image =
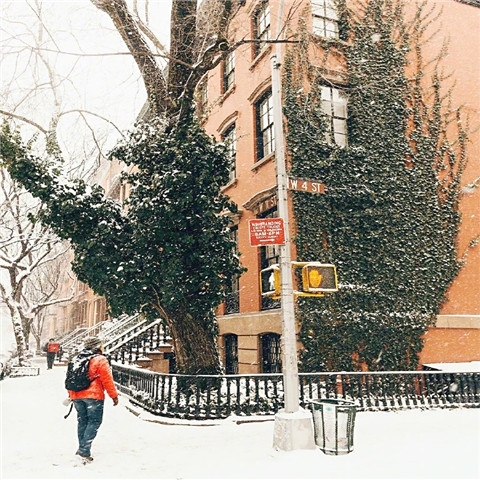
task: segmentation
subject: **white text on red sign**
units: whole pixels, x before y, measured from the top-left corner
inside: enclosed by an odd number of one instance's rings
[[[282,218],[273,218],[271,219],[255,219],[249,220],[250,243],[252,246],[282,244],[284,243],[284,226]]]

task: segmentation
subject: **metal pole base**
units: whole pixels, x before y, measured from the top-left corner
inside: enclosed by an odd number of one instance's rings
[[[296,413],[287,413],[281,409],[275,416],[273,447],[277,450],[289,451],[303,449],[315,449],[315,447],[312,416],[310,412],[304,409],[300,408]]]

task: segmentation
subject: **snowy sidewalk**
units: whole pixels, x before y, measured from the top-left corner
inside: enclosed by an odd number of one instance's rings
[[[46,371],[46,361],[42,359],[40,375],[35,377],[7,378],[0,382],[1,408],[1,479],[76,478],[149,479],[231,479],[305,479],[309,478],[344,479],[405,479],[480,478],[480,409],[468,409],[386,412],[361,412],[357,414],[355,430],[355,448],[352,453],[338,457],[325,455],[319,450],[280,452],[272,449],[274,421],[239,424],[230,419],[213,426],[166,425],[150,421],[157,418],[147,414],[137,417],[126,408],[128,400],[121,396],[119,406],[114,407],[110,399],[106,400],[104,420],[92,449],[95,462],[86,466],[80,465],[73,454],[76,450],[76,416],[74,410],[68,419],[63,419],[68,409],[61,404],[66,395],[63,385],[66,367],[58,366]]]

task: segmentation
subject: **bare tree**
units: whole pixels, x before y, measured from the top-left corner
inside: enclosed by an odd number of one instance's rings
[[[192,106],[195,88],[203,75],[214,67],[233,50],[243,43],[252,40],[244,39],[230,45],[227,39],[230,22],[237,10],[246,2],[237,0],[204,0],[197,9],[197,0],[172,0],[170,27],[170,48],[168,54],[161,48],[162,58],[167,60],[167,65],[158,62],[158,54],[149,45],[150,37],[144,27],[144,23],[138,18],[135,12],[131,14],[126,0],[91,0],[94,5],[109,15],[115,27],[125,43],[138,66],[147,92],[147,97],[151,116],[160,116],[172,121],[182,119]]]
[[[2,61],[2,82],[0,114],[39,140],[35,144],[57,162],[56,168],[61,169],[66,177],[91,177],[103,158],[103,152],[107,147],[107,126],[109,132],[115,132],[117,138],[122,135],[120,129],[105,116],[83,107],[78,89],[70,77],[78,66],[79,58],[75,58],[64,71],[60,73],[58,56],[62,43],[55,37],[59,34],[49,26],[49,16],[40,0],[22,2],[3,2],[2,7],[1,37]],[[49,306],[72,298],[71,294],[64,298],[58,298],[59,289],[64,279],[65,263],[69,263],[65,254],[69,247],[68,242],[62,242],[45,226],[31,222],[41,205],[17,185],[11,182],[6,170],[0,169],[0,268],[6,272],[0,285],[0,297],[7,307],[14,327],[14,333],[20,365],[26,362],[30,334],[34,336],[38,350],[41,340],[45,309]],[[16,16],[11,13],[17,6],[20,15]]]
[[[46,314],[50,306],[70,300],[73,298],[75,287],[75,280],[73,279],[69,263],[70,257],[66,251],[70,247],[64,243],[57,244],[57,248],[61,254],[58,256],[53,256],[51,261],[46,262],[38,268],[34,270],[27,280],[25,289],[24,302],[26,309],[24,328],[26,332],[26,338],[31,335],[35,338],[37,352],[41,347],[41,339],[46,320]],[[67,295],[61,295],[61,289],[68,277],[74,281],[70,285],[70,289]]]
[[[6,305],[10,313],[20,366],[27,362],[28,339],[33,326],[33,331],[38,343],[41,332],[33,324],[36,315],[49,305],[65,301],[70,298],[57,298],[58,285],[63,279],[57,266],[69,247],[64,243],[60,243],[47,227],[37,222],[30,222],[27,217],[35,215],[39,207],[39,202],[33,201],[32,197],[10,180],[5,170],[0,168],[0,266],[7,274],[0,277],[0,298]]]

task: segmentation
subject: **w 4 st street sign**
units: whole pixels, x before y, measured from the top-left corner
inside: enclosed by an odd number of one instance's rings
[[[319,181],[314,181],[305,179],[288,177],[288,189],[291,190],[307,192],[308,193],[325,194],[325,184]]]

